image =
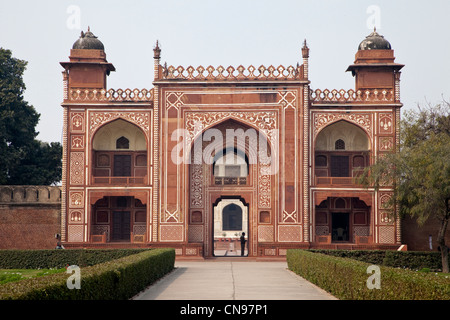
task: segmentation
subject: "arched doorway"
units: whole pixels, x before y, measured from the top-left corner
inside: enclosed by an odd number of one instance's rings
[[[315,240],[318,244],[335,243],[354,243],[359,244],[372,242],[373,226],[373,217],[371,204],[366,202],[359,197],[347,197],[344,192],[342,197],[328,197],[324,200],[316,204],[315,209],[314,223],[315,227]]]
[[[242,122],[232,119],[227,119],[207,129],[193,140],[190,149],[190,162],[188,170],[189,192],[187,196],[189,200],[189,209],[187,218],[189,222],[188,231],[188,242],[193,243],[203,243],[204,256],[224,256],[214,251],[218,243],[215,239],[215,221],[222,212],[225,206],[218,209],[219,202],[223,199],[229,199],[240,200],[244,219],[243,228],[247,228],[246,236],[247,240],[245,255],[258,255],[258,234],[259,212],[264,211],[268,216],[265,221],[274,222],[274,210],[270,210],[274,197],[273,193],[275,188],[271,188],[274,182],[274,177],[264,155],[270,159],[272,155],[269,142],[264,134]],[[217,235],[223,238],[221,246],[226,248],[226,244],[234,243],[233,252],[228,251],[227,256],[232,253],[240,256],[238,230],[231,230],[232,234],[225,230],[226,236]]]
[[[117,119],[101,127],[95,134],[92,141],[92,180],[93,184],[106,184],[111,185],[118,184],[122,185],[139,184],[145,184],[147,181],[147,147],[146,138],[142,130],[135,125],[127,121],[121,119]]]
[[[234,198],[228,199],[217,199],[219,200],[213,207],[213,245],[213,256],[235,256],[248,255],[248,232],[249,228],[248,213],[248,207],[240,199]],[[241,249],[240,238],[243,232],[246,242],[243,254],[242,254]]]
[[[92,203],[91,216],[91,240],[94,242],[144,242],[147,231],[147,205],[135,196],[120,196],[122,195],[112,196],[106,195]],[[103,235],[104,238],[98,237]]]

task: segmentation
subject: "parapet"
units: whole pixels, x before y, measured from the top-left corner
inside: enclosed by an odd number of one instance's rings
[[[10,185],[6,186],[0,186],[0,204],[6,205],[19,204],[34,204],[38,203],[49,204],[61,203],[61,187],[57,186],[21,186]]]
[[[165,66],[160,66],[161,70],[161,76],[159,80],[179,80],[202,81],[278,81],[286,81],[305,80],[303,70],[303,65],[285,67],[281,65],[277,67],[272,66],[266,67],[262,65],[258,68],[251,66],[247,68],[241,65],[236,68],[230,66],[227,68],[220,66],[216,68],[210,66],[206,68],[202,66],[195,68],[191,66],[185,68],[181,66],[177,67],[163,65]]]

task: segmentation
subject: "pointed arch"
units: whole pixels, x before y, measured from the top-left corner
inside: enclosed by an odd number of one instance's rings
[[[194,141],[207,130],[218,126],[223,123],[231,120],[241,124],[249,128],[252,128],[262,135],[273,150],[277,147],[278,139],[278,132],[276,124],[276,120],[272,119],[277,116],[271,112],[219,112],[212,115],[211,117],[208,113],[187,113],[186,118],[185,126],[189,134],[187,138],[189,144],[188,148],[190,148]]]
[[[199,149],[206,152],[210,159],[207,163],[212,164],[217,153],[221,153],[228,148],[235,148],[244,153],[248,163],[255,164],[260,160],[269,161],[261,157],[270,157],[272,153],[272,146],[265,133],[252,125],[246,122],[229,117],[227,117],[205,128],[193,135],[193,138],[186,149],[188,153],[188,159],[192,162],[198,163],[195,154],[199,152]],[[230,128],[226,128],[227,124],[230,124]],[[204,142],[209,142],[206,147]],[[234,139],[231,141],[230,136]],[[234,130],[235,132],[227,131]],[[212,136],[215,139],[212,141]],[[202,153],[203,159],[205,158]]]
[[[147,141],[145,133],[140,127],[133,123],[121,118],[117,118],[102,125],[95,131],[91,138],[92,149],[97,150],[115,150],[119,149],[142,150],[147,150]],[[117,148],[117,141],[122,138],[122,142],[126,142],[124,139],[128,140],[128,148]]]
[[[315,137],[314,146],[314,150],[337,150],[368,151],[372,149],[370,136],[364,128],[359,125],[341,118],[340,120],[332,122],[320,129]]]
[[[89,135],[91,140],[97,131],[102,127],[107,124],[119,119],[123,120],[135,125],[141,129],[144,133],[147,138],[151,135],[150,134],[151,112],[113,112],[95,111],[89,113]]]
[[[148,180],[148,164],[149,162],[147,148],[148,150],[147,138],[142,128],[135,124],[119,117],[111,121],[106,122],[97,129],[92,137],[91,145],[89,156],[90,158],[89,163],[93,163],[90,169],[92,180],[94,184],[143,184]]]

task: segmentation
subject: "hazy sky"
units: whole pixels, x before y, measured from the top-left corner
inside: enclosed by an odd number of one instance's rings
[[[415,1],[409,0],[372,1],[356,0],[183,0],[86,1],[72,0],[42,0],[38,1],[0,0],[0,47],[12,50],[13,56],[29,62],[24,78],[27,87],[25,98],[41,115],[37,129],[41,134],[37,137],[46,142],[62,140],[62,69],[59,62],[68,60],[71,47],[83,30],[90,26],[91,30],[104,43],[108,61],[114,64],[117,70],[108,77],[108,88],[151,88],[153,79],[153,47],[158,39],[162,50],[161,62],[176,66],[243,66],[295,65],[302,62],[301,47],[305,37],[310,48],[310,78],[312,89],[354,89],[354,79],[346,69],[352,63],[359,44],[373,29],[373,24],[377,24],[377,31],[390,42],[395,52],[396,62],[405,64],[401,77],[401,98],[405,108],[416,108],[417,104],[435,103],[445,99],[450,101],[450,0]]]

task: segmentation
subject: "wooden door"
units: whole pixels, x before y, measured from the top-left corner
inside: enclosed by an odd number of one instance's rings
[[[114,241],[129,241],[130,239],[130,212],[128,211],[114,211],[113,213],[113,217],[112,240]]]

